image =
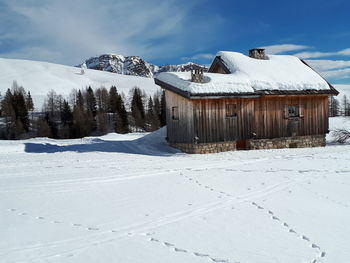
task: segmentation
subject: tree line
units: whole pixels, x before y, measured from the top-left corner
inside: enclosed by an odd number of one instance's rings
[[[329,115],[330,117],[343,116],[350,116],[350,101],[345,94],[339,99],[338,99],[334,97],[333,96],[329,98]]]
[[[138,131],[143,132],[145,131],[150,132],[158,129],[166,124],[165,111],[165,93],[160,91],[148,97],[144,91],[135,86],[130,92],[129,99],[123,94],[119,93],[116,86],[109,87],[109,90],[103,87],[94,90],[90,87],[80,90],[72,90],[68,99],[52,90],[47,95],[41,112],[33,112],[34,106],[30,91],[26,92],[25,89],[14,82],[11,88],[2,97],[0,94],[0,139],[15,139],[35,137],[46,137],[59,139],[80,138],[87,136],[95,136],[105,134],[109,132],[126,133]]]

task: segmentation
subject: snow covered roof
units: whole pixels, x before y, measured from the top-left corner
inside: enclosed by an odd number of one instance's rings
[[[218,59],[224,65],[230,74],[210,73],[204,73],[204,83],[197,83],[191,82],[191,73],[160,73],[156,78],[156,84],[166,84],[187,94],[196,96],[205,95],[233,95],[237,94],[241,95],[248,94],[290,94],[294,93],[299,94],[321,93],[326,94],[332,94],[336,93],[335,89],[328,84],[320,75],[297,57],[286,55],[268,55],[268,59],[264,60],[251,58],[240,53],[233,52],[219,51],[213,63]]]

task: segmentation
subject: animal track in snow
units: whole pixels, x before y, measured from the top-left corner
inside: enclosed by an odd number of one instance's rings
[[[148,237],[148,241],[153,242],[160,243],[170,249],[175,252],[184,253],[189,253],[193,255],[193,256],[205,258],[207,257],[208,258],[212,261],[218,263],[229,263],[229,260],[226,259],[222,259],[210,256],[209,254],[200,252],[189,251],[187,250],[188,249],[180,248],[174,244],[166,241],[162,241],[153,237],[149,238]],[[154,234],[153,232],[152,234]]]
[[[208,256],[210,255],[201,253],[195,252],[193,252],[193,255],[200,257],[210,257]]]
[[[300,236],[303,240],[310,241],[310,240],[307,236],[301,235],[303,236]]]
[[[174,247],[174,244],[172,244],[167,242],[163,242],[164,245],[168,247]]]
[[[223,259],[211,258],[210,256],[210,259],[214,262],[221,263],[230,262],[227,260]]]
[[[289,228],[289,224],[288,224],[285,222],[283,222],[282,225],[283,226],[288,228],[288,232],[290,233],[297,234],[296,231],[291,228]],[[275,215],[274,214],[271,210],[268,210],[268,215],[269,213],[271,215],[271,219],[276,221],[280,221],[280,219]],[[319,251],[321,250],[320,246],[314,243],[313,242],[310,246],[311,248],[316,249]],[[308,242],[311,242],[310,238],[304,235],[300,235],[299,237],[304,240]],[[319,261],[318,260],[317,258],[313,258],[315,259],[311,260],[311,263],[315,263]],[[257,203],[253,202],[251,204],[257,208],[259,208],[259,206]],[[327,254],[324,252],[322,252],[319,257],[323,257]]]
[[[187,250],[174,247],[174,251],[176,252],[180,252],[187,253]]]
[[[93,227],[88,227],[87,230],[91,231],[95,231],[99,230],[99,228]]]
[[[320,249],[320,247],[319,246],[315,244],[311,244],[312,249],[313,248]]]

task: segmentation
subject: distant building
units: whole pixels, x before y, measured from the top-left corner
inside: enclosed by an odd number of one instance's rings
[[[328,131],[328,97],[339,93],[325,80],[302,60],[294,56],[282,55],[265,55],[264,49],[251,49],[248,56],[234,52],[218,52],[207,74],[199,69],[191,72],[159,73],[154,82],[165,89],[166,99],[167,134],[168,142],[173,146],[185,152],[192,153],[207,153],[241,149],[264,149],[325,146],[325,135]]]

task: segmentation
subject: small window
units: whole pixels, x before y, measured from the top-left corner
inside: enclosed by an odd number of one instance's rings
[[[179,118],[178,111],[178,107],[172,107],[172,120],[178,120]]]
[[[288,116],[289,118],[294,117],[299,117],[299,107],[295,105],[289,105],[288,108]]]
[[[236,117],[237,115],[237,105],[235,104],[226,104],[226,117],[228,118],[232,117]]]

